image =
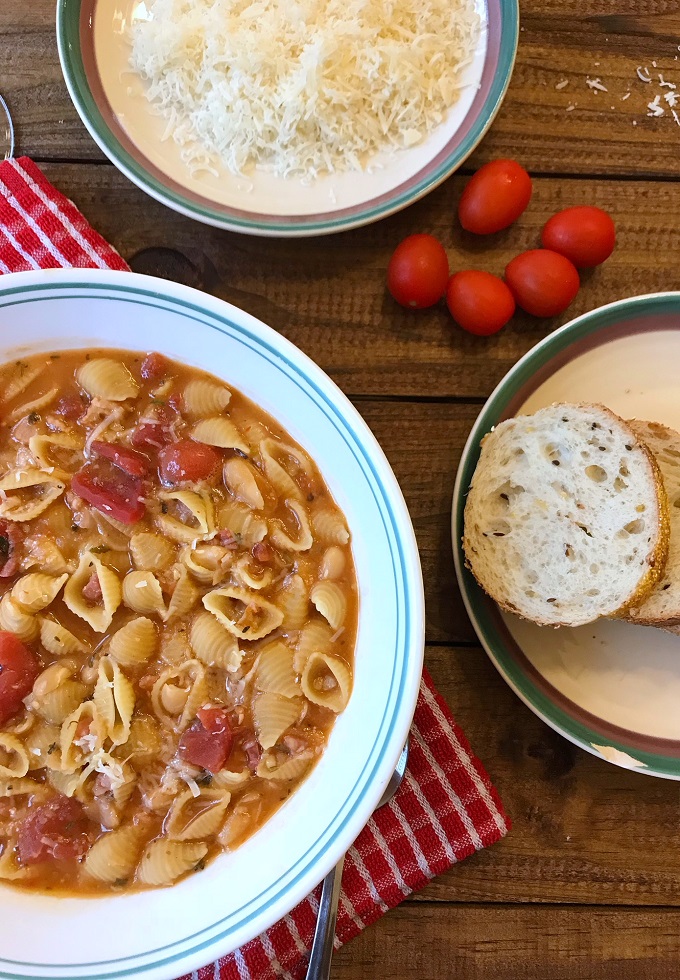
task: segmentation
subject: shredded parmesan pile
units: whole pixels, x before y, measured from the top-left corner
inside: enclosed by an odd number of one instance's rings
[[[167,121],[166,133],[182,147],[182,158],[193,170],[212,169],[217,159],[233,173],[242,174],[255,165],[279,175],[315,176],[322,173],[364,169],[369,159],[382,150],[414,146],[442,121],[460,93],[463,70],[472,60],[481,24],[471,0],[293,0],[146,0],[144,18],[133,21],[131,66],[146,82],[146,97]]]

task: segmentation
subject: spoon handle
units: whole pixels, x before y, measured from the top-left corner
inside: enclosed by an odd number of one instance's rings
[[[329,980],[337,915],[338,904],[344,860],[344,855],[335,867],[328,873],[323,882],[316,929],[306,976],[306,980]]]

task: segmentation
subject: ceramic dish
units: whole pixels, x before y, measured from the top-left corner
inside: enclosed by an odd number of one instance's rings
[[[346,711],[339,717],[320,763],[265,827],[232,854],[218,857],[203,871],[170,888],[97,899],[53,898],[0,887],[0,917],[3,921],[0,978],[104,978],[131,976],[164,980],[190,972],[243,944],[289,911],[319,882],[356,838],[380,798],[403,747],[415,705],[422,665],[424,626],[422,582],[415,539],[403,498],[385,457],[361,417],[327,376],[294,346],[265,325],[233,307],[189,288],[129,273],[61,270],[7,275],[0,280],[1,361],[23,353],[101,346],[159,351],[224,378],[274,416],[315,459],[352,530],[360,599],[354,690]]]
[[[600,308],[562,327],[523,357],[494,391],[477,420],[464,449],[454,491],[452,533],[457,574],[466,607],[482,644],[505,680],[537,715],[574,743],[608,761],[657,776],[680,780],[680,639],[661,630],[604,620],[578,628],[545,629],[501,613],[464,568],[461,542],[465,496],[479,456],[480,440],[497,422],[520,413],[529,413],[557,401],[592,401],[602,403],[625,418],[650,419],[680,429],[680,385],[677,368],[680,351],[680,292],[636,297]]]
[[[377,161],[371,172],[327,177],[310,184],[297,180],[286,180],[258,171],[249,181],[224,171],[213,177],[205,173],[191,177],[172,139],[162,140],[165,123],[151,112],[139,79],[128,70],[129,46],[124,36],[131,18],[140,6],[139,0],[57,0],[57,34],[62,68],[72,100],[90,133],[106,155],[131,180],[156,199],[182,213],[209,224],[256,235],[299,236],[331,233],[372,222],[403,208],[435,188],[464,161],[485,134],[501,104],[511,76],[518,37],[518,6],[516,0],[474,0],[485,23],[473,62],[466,71],[464,93],[443,124],[420,146]]]

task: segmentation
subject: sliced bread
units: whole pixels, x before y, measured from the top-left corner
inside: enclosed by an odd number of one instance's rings
[[[627,423],[603,406],[559,404],[503,422],[485,437],[466,503],[463,542],[467,565],[479,583],[501,607],[542,625],[583,625],[603,616],[621,615],[644,602],[663,573],[667,557],[669,533],[668,503],[659,470],[651,453]]]
[[[670,523],[670,542],[668,558],[664,574],[653,591],[644,602],[629,609],[625,618],[640,625],[665,626],[677,626],[680,622],[680,433],[659,423],[631,420],[629,424],[638,438],[646,444],[653,454],[660,469],[669,503]]]

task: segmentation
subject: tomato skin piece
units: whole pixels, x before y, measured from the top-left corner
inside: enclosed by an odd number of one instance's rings
[[[131,476],[112,464],[106,459],[85,464],[72,478],[71,487],[74,492],[104,514],[129,525],[136,523],[144,516],[146,508],[142,499],[143,489],[142,480],[138,477]]]
[[[36,654],[23,644],[16,635],[10,632],[0,631],[0,725],[4,724],[18,713],[23,705],[23,700],[30,692],[37,677],[41,671],[41,664]]]
[[[467,332],[480,336],[487,336],[497,333],[510,319],[515,311],[515,300],[509,287],[499,278],[487,272],[479,270],[465,270],[453,275],[448,283],[446,297],[449,310],[454,319]]]
[[[566,310],[578,292],[580,285],[579,275],[573,264],[564,256],[546,249],[535,249],[522,253],[514,258],[505,268],[505,279],[515,298],[517,305],[530,314],[540,317],[551,317],[559,314]]]
[[[221,707],[208,705],[198,710],[196,721],[183,734],[179,742],[178,753],[182,760],[201,767],[212,773],[217,773],[223,768],[231,751],[233,740],[232,730],[226,712]]]
[[[610,215],[596,206],[578,206],[563,210],[552,216],[546,223],[543,229],[541,239],[544,248],[557,252],[570,260],[576,268],[591,268],[603,263],[613,252],[616,242],[616,228]]]
[[[88,820],[83,805],[77,800],[59,795],[42,804],[30,807],[26,816],[22,822],[18,833],[17,852],[19,863],[24,866],[50,861],[82,858],[90,848],[96,832],[95,826]]]
[[[149,474],[151,467],[151,462],[146,455],[118,444],[101,441],[92,441],[91,450],[95,455],[109,460],[129,475],[143,478]]]
[[[194,482],[208,478],[215,470],[222,460],[220,454],[211,446],[190,440],[182,440],[167,445],[160,450],[158,455],[159,473],[160,478],[163,483],[172,485],[186,481]]]
[[[434,305],[441,299],[445,292],[449,274],[449,264],[446,252],[440,242],[429,234],[416,234],[406,238],[398,245],[389,262],[387,273],[387,287],[393,298],[401,305],[413,309],[423,309]]]
[[[461,226],[467,231],[479,235],[493,234],[506,228],[515,222],[527,207],[532,195],[532,181],[527,171],[511,158],[491,161],[480,168],[470,179],[464,189],[458,207],[458,215]]]

